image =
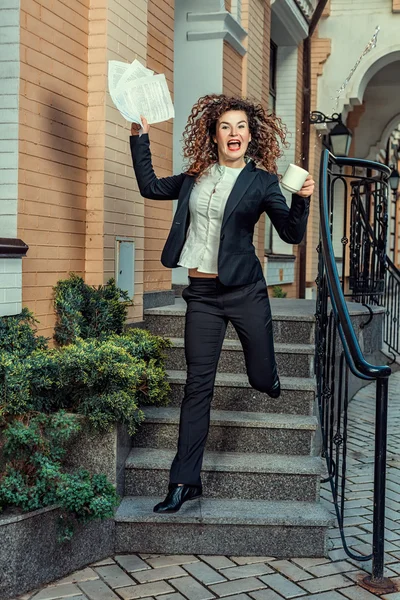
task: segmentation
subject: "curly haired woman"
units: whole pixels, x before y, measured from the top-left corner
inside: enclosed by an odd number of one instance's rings
[[[187,379],[181,409],[178,448],[171,467],[169,489],[165,500],[154,507],[156,513],[178,512],[184,502],[202,496],[202,488],[200,475],[210,418],[210,408],[218,362],[228,322],[232,323],[242,344],[249,381],[252,387],[276,399],[281,393],[274,352],[271,311],[263,271],[252,243],[255,225],[265,211],[281,238],[289,244],[298,244],[302,240],[308,219],[309,199],[314,189],[314,180],[309,176],[301,190],[293,196],[290,210],[280,189],[276,172],[276,160],[281,155],[280,144],[285,144],[285,130],[278,118],[267,114],[263,107],[246,100],[218,95],[207,95],[199,100],[192,109],[184,134],[184,155],[188,162],[186,173],[157,179],[152,165],[147,122],[142,118],[142,135],[138,136],[141,125],[132,124],[130,140],[133,164],[141,195],[146,198],[158,200],[178,199],[178,205],[161,260],[165,267],[174,268],[180,266],[188,268],[190,284],[182,293],[187,305],[185,328],[185,351],[187,366]]]

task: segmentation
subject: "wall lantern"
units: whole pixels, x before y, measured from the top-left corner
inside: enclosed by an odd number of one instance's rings
[[[310,113],[310,123],[314,124],[321,123],[336,123],[335,127],[330,131],[329,136],[330,145],[332,152],[335,156],[348,156],[350,149],[352,138],[352,132],[343,124],[341,115],[335,112],[330,118],[318,111],[314,111]]]
[[[392,191],[395,196],[396,200],[397,198],[397,193],[399,185],[400,177],[399,172],[396,167],[392,164],[392,170],[391,174],[389,178],[389,184]]]

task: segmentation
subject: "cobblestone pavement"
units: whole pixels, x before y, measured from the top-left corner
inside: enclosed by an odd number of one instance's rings
[[[376,596],[356,585],[357,580],[370,570],[372,564],[349,559],[343,550],[338,528],[331,528],[329,540],[329,558],[280,560],[270,557],[131,555],[115,556],[92,565],[34,593],[22,596],[18,600],[50,600],[70,598],[74,600],[207,600],[222,598],[226,600],[277,600],[297,598],[319,600],[373,600]],[[374,384],[362,390],[351,403],[349,421],[348,481],[346,531],[348,545],[355,552],[365,555],[370,554],[372,530],[372,478],[373,472]],[[386,526],[386,575],[400,585],[400,372],[391,376],[390,389]],[[386,600],[400,600],[400,592],[378,596]],[[322,490],[322,501],[332,505],[328,488]]]

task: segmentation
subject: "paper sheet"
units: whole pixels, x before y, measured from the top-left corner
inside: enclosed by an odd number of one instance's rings
[[[152,71],[143,66],[139,61],[135,60],[131,65],[117,61],[109,61],[109,70],[108,74],[110,95],[115,105],[123,117],[129,121],[141,124],[140,115],[144,116],[149,124],[161,122],[174,117],[174,109],[165,76],[164,74],[154,75]]]

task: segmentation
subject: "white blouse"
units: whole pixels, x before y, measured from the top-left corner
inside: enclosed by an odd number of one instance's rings
[[[233,168],[214,164],[209,168],[208,173],[204,174],[194,186],[189,200],[190,220],[186,241],[181,253],[178,265],[190,269],[197,268],[199,272],[214,274],[218,274],[218,254],[222,221],[227,200],[240,173],[243,168]]]

